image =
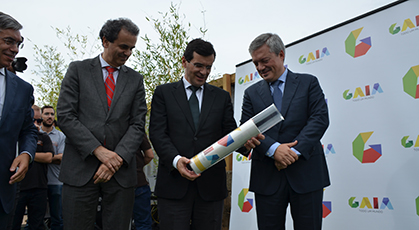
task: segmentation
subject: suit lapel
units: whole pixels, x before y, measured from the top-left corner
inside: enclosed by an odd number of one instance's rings
[[[261,100],[264,104],[266,108],[267,107],[270,106],[273,102],[273,100],[270,89],[269,85],[265,80],[261,80],[258,86],[258,92],[260,96],[263,99]]]
[[[175,99],[175,100],[181,109],[181,110],[184,114],[187,121],[192,129],[192,130],[196,131],[191,112],[184,87],[182,80],[181,80],[175,84],[174,85],[172,93]]]
[[[5,79],[6,89],[3,107],[2,114],[2,118],[0,124],[2,124],[6,119],[8,110],[9,111],[11,111],[11,109],[14,103],[14,98],[16,97],[17,87],[17,83],[14,75],[7,71],[6,69],[5,74],[6,74]]]
[[[199,131],[202,126],[207,118],[214,102],[215,98],[215,96],[212,88],[208,87],[207,83],[204,84],[204,89],[203,94],[204,92],[202,99],[201,111],[200,116],[198,130],[196,131]]]
[[[299,82],[295,74],[288,70],[287,78],[286,80],[282,102],[282,107],[281,112],[284,117],[285,117],[291,104],[292,99],[294,96],[296,92]]]
[[[115,106],[120,98],[122,93],[124,90],[128,81],[129,81],[129,77],[127,74],[127,70],[126,66],[122,65],[120,69],[119,68],[119,72],[117,80],[115,87],[115,91],[112,101],[111,107],[108,116],[113,111]],[[105,90],[105,94],[106,96],[106,92]]]
[[[100,64],[99,56],[96,58],[92,59],[90,73],[93,79],[94,84],[98,93],[98,97],[99,97],[102,104],[102,108],[103,108],[105,113],[108,113],[106,91],[104,83],[103,76],[102,68]]]

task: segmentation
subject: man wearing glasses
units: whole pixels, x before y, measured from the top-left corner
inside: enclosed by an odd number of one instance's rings
[[[0,230],[6,229],[13,210],[15,199],[16,187],[15,183],[21,181],[25,176],[30,163],[34,160],[37,143],[37,130],[33,123],[33,111],[31,107],[34,101],[33,96],[33,87],[5,68],[10,66],[22,45],[23,39],[19,31],[23,26],[9,15],[0,12],[0,147]],[[16,144],[18,141],[18,151],[16,155]]]

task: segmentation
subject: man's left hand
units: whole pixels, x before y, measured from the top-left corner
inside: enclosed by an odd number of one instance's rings
[[[262,134],[259,134],[255,137],[253,137],[247,141],[244,145],[246,147],[247,151],[249,151],[259,145],[260,145],[260,141],[258,140],[264,140],[265,138],[266,137]]]
[[[94,180],[94,184],[103,183],[107,182],[111,179],[114,174],[106,165],[102,163],[96,172],[93,178]]]

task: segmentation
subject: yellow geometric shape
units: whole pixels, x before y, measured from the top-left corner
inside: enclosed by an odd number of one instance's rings
[[[360,208],[364,208],[366,206],[370,209],[372,209],[372,206],[368,198],[366,197],[364,197],[361,203]]]
[[[358,29],[351,32],[354,34],[355,38],[356,39],[357,39],[361,32],[363,28],[364,27],[362,27]]]
[[[239,127],[234,130],[235,131],[241,131],[240,127]]]
[[[364,143],[366,143],[368,139],[369,139],[373,132],[374,131],[370,132],[361,133],[361,137],[362,137]]]
[[[416,140],[415,145],[414,147],[419,147],[419,134]]]
[[[411,67],[414,72],[416,76],[419,76],[419,65]]]
[[[402,31],[405,31],[407,28],[408,27],[411,29],[415,27],[411,20],[410,19],[406,19],[404,22],[403,26]]]

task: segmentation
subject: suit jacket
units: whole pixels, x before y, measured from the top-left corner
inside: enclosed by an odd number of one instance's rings
[[[6,86],[5,98],[0,123],[0,200],[1,204],[0,209],[8,213],[13,209],[16,185],[9,185],[10,178],[14,173],[10,172],[9,170],[16,155],[16,143],[19,142],[19,152],[28,151],[34,160],[34,158],[37,145],[37,130],[33,123],[33,111],[31,107],[34,101],[33,94],[33,87],[28,83],[24,81],[11,72],[6,70],[6,76],[5,78]]]
[[[101,145],[117,153],[124,161],[123,166],[113,176],[122,187],[133,187],[136,183],[136,177],[135,152],[141,143],[144,132],[144,122],[146,111],[145,93],[143,83],[143,78],[139,73],[124,65],[120,68],[112,103],[108,112],[107,100],[102,70],[99,57],[96,58],[73,62],[70,64],[62,84],[57,106],[58,123],[66,136],[66,141],[59,179],[63,182],[73,186],[83,186],[93,177],[101,163],[93,154],[94,150]]]
[[[325,132],[329,124],[328,111],[327,105],[322,90],[316,77],[306,74],[295,74],[289,70],[286,79],[282,102],[282,107],[281,112],[285,119],[265,133],[265,140],[261,141],[261,145],[257,146],[254,150],[252,157],[252,163],[250,185],[250,191],[264,195],[272,195],[278,188],[281,182],[279,178],[279,173],[285,173],[290,185],[295,192],[300,193],[305,193],[320,189],[330,185],[328,170],[322,146],[320,140]],[[241,123],[243,123],[273,103],[269,85],[264,79],[247,88],[244,94]],[[293,142],[294,140],[298,140],[298,144],[293,147],[302,154],[297,161],[279,172],[276,168],[273,159],[265,155],[269,148],[274,142],[285,143]]]
[[[217,87],[208,84],[204,84],[203,98],[198,129],[195,130],[193,119],[182,80],[181,81],[158,86],[154,92],[151,109],[149,135],[154,148],[159,158],[158,172],[155,190],[156,196],[169,199],[180,199],[184,197],[187,191],[190,181],[182,177],[178,171],[172,167],[172,162],[176,155],[180,155],[190,159],[198,153],[218,140],[236,128],[236,123],[233,117],[233,110],[229,93]],[[227,196],[225,166],[225,161],[223,160],[202,173],[200,177],[195,180],[200,196],[205,200],[210,201],[222,200]]]

